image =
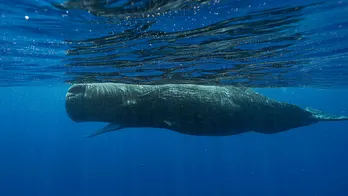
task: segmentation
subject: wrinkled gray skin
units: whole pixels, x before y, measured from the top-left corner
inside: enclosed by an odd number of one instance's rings
[[[276,133],[299,127],[306,126],[324,120],[347,120],[347,117],[343,116],[339,117],[326,115],[317,111],[313,112],[301,108],[295,105],[279,102],[266,97],[246,88],[241,87],[221,86],[209,86],[185,84],[151,85],[142,85],[111,83],[92,83],[90,84],[77,84],[70,87],[66,95],[66,109],[67,113],[72,120],[76,122],[105,122],[119,125],[123,128],[132,127],[142,127],[163,128],[185,134],[201,136],[224,136],[238,134],[251,131],[268,134]],[[118,129],[108,130],[111,131]]]

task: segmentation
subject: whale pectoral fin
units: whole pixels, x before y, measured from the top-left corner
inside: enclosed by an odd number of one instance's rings
[[[103,134],[104,133],[118,130],[124,128],[124,126],[117,124],[111,123],[109,124],[101,129],[100,129],[85,136],[85,137],[90,138],[88,137],[93,137],[97,135]]]
[[[169,126],[170,126],[170,127],[174,125],[174,123],[170,121],[164,120],[164,123]]]

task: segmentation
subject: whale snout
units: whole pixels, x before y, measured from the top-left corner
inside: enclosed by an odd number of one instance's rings
[[[88,88],[88,84],[73,84],[68,90],[65,97],[65,105],[66,111],[68,115],[71,119],[75,121],[79,121],[85,118],[87,106],[88,106],[88,102],[87,104],[85,99]]]
[[[103,84],[87,83],[82,84],[75,84],[70,87],[67,91],[65,98],[65,108],[68,115],[72,120],[76,122],[97,121],[102,121],[108,122],[113,119],[115,113],[117,113],[119,107],[122,102],[122,98],[119,93],[119,88],[114,88],[110,89]],[[108,114],[111,113],[112,115]]]
[[[74,99],[79,98],[80,98],[84,97],[87,90],[87,85],[83,84],[76,84],[72,86],[68,89],[68,90],[66,94],[66,100]]]

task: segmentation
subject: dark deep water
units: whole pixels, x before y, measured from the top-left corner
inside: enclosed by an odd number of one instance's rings
[[[168,130],[150,129],[127,129],[87,139],[83,136],[101,127],[102,123],[74,123],[67,117],[64,106],[64,96],[71,83],[82,82],[172,83],[233,84],[256,87],[258,91],[278,100],[293,103],[303,107],[311,107],[333,114],[348,115],[348,57],[348,1],[323,1],[307,0],[275,1],[271,0],[257,1],[222,0],[218,1],[136,1],[72,0],[67,8],[58,4],[65,2],[58,0],[46,0],[28,1],[0,1],[0,196],[43,196],[79,195],[84,196],[105,195],[158,195],[162,196],[193,195],[209,196],[213,195],[316,196],[348,196],[347,180],[348,176],[348,122],[326,122],[271,135],[251,133],[225,137],[199,137],[183,135]]]

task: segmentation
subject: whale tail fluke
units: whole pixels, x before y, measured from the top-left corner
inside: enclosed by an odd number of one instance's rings
[[[306,110],[306,111],[310,112],[314,116],[316,120],[323,121],[348,121],[348,116],[343,116],[328,114],[316,109],[311,108],[307,107]]]

